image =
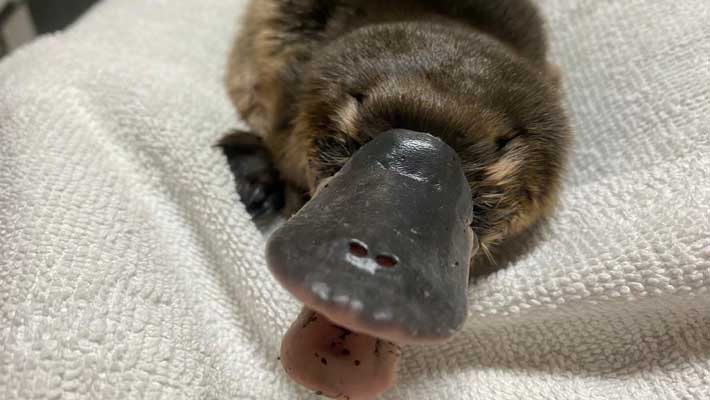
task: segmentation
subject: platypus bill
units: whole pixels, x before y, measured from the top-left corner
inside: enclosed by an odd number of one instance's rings
[[[282,363],[291,378],[330,397],[357,399],[372,398],[393,384],[401,344],[443,341],[455,334],[465,322],[469,268],[475,266],[478,254],[489,255],[495,244],[524,230],[547,213],[554,204],[569,137],[567,121],[560,105],[557,73],[547,62],[545,35],[537,9],[528,0],[469,1],[252,0],[230,58],[227,80],[231,100],[255,133],[238,133],[221,142],[239,179],[238,190],[249,212],[256,216],[280,209],[288,215],[301,208],[272,235],[267,245],[267,261],[272,274],[306,307],[282,340]],[[301,209],[304,197],[312,197]]]

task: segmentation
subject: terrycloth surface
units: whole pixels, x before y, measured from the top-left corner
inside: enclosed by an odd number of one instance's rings
[[[276,359],[281,335],[299,308],[275,283],[263,265],[263,240],[240,206],[225,162],[211,144],[237,122],[221,85],[224,62],[242,0],[189,0],[171,1],[111,0],[100,5],[67,33],[41,39],[0,63],[0,399],[103,399],[291,399],[311,396],[287,380]],[[543,6],[554,32],[554,56],[562,65],[576,136],[576,148],[561,206],[552,221],[517,247],[524,249],[507,268],[479,280],[471,289],[471,317],[463,334],[444,346],[407,348],[398,385],[386,399],[701,399],[710,396],[710,114],[710,11],[706,0],[633,0],[621,2],[546,0]]]

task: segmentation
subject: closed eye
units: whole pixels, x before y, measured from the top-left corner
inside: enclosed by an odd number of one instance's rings
[[[361,104],[365,101],[366,97],[363,93],[359,92],[352,92],[348,94],[355,99],[359,104]]]
[[[516,128],[508,134],[498,137],[495,142],[496,146],[496,151],[500,152],[504,150],[513,140],[523,135],[527,132],[524,128]]]

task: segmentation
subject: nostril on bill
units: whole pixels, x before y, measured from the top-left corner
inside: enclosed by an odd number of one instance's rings
[[[368,253],[367,247],[362,243],[354,240],[351,240],[349,244],[349,253],[357,257],[362,258],[367,257]]]
[[[375,259],[375,260],[378,264],[379,265],[384,268],[390,268],[394,267],[398,264],[398,260],[394,257],[389,255],[378,255]]]
[[[356,257],[360,258],[364,258],[368,257],[369,253],[367,246],[359,240],[351,239],[348,244],[348,250],[350,254]],[[384,254],[380,254],[375,257],[374,260],[380,267],[385,268],[391,268],[396,266],[399,262],[398,258],[395,256]]]

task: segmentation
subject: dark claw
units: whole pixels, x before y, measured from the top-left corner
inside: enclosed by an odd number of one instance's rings
[[[248,132],[240,131],[233,131],[225,136],[218,144],[222,149],[227,159],[231,170],[234,175],[238,194],[248,213],[255,219],[281,210],[284,206],[284,183],[279,180],[278,173],[274,167],[268,150],[259,136]]]

